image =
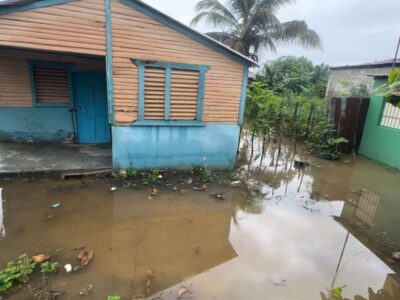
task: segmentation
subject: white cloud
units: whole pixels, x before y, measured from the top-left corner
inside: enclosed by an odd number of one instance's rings
[[[324,51],[310,50],[290,45],[279,45],[278,50],[278,55],[268,52],[262,53],[261,60],[272,59],[282,55],[303,55],[318,63],[327,63],[333,65],[338,65],[367,62],[377,60],[390,58],[394,56],[395,48],[400,32],[400,23],[398,17],[398,11],[400,11],[400,0],[395,0],[298,0],[295,4],[283,7],[278,14],[279,18],[283,21],[297,19],[305,20],[311,28],[317,31],[323,40]],[[187,25],[195,14],[194,7],[198,0],[143,0],[147,3],[174,18]],[[201,23],[196,29],[202,32],[213,29]]]

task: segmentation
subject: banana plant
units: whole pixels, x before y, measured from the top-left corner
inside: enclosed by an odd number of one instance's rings
[[[396,69],[394,69],[389,73],[388,78],[388,82],[378,87],[372,91],[372,94],[375,95],[379,96],[383,96],[386,101],[394,106],[398,108],[400,108],[400,70]]]

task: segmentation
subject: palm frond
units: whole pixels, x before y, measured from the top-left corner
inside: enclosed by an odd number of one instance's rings
[[[197,3],[195,8],[196,12],[200,13],[192,20],[191,25],[195,25],[204,17],[200,17],[198,16],[202,14],[204,15],[207,13],[214,13],[218,14],[223,17],[226,21],[226,23],[233,24],[237,23],[235,18],[229,10],[222,4],[217,0],[201,0],[201,1]]]
[[[294,43],[305,47],[316,48],[322,49],[322,42],[319,36],[315,31],[310,29],[305,21],[294,20],[288,22],[282,23],[282,30],[274,33],[274,37],[276,41],[286,43]]]
[[[277,52],[275,43],[292,43],[307,47],[322,48],[322,43],[317,33],[309,28],[306,22],[296,20],[289,22],[281,23],[276,14],[279,8],[285,5],[296,2],[296,0],[224,0],[228,2],[224,6],[221,0],[200,0],[196,6],[197,15],[193,19],[191,24],[194,25],[203,20],[215,26],[224,26],[225,31],[210,32],[208,35],[225,44],[243,54],[257,61],[257,54],[262,47],[266,47],[273,52]]]
[[[193,26],[199,23],[203,19],[215,26],[221,25],[222,26],[231,26],[233,25],[230,19],[227,18],[223,15],[217,12],[209,11],[205,11],[199,13],[192,19],[191,24]]]
[[[229,45],[230,41],[234,38],[231,33],[224,31],[220,32],[207,32],[206,35],[216,40],[226,44]]]

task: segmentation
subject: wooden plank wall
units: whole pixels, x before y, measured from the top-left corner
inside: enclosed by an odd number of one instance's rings
[[[78,0],[71,3],[13,13],[0,16],[0,45],[12,46],[26,48],[87,54],[100,55],[104,56],[106,51],[105,17],[104,0]]]
[[[49,61],[64,62],[73,63],[75,68],[97,70],[105,70],[105,62],[97,59],[83,58],[72,56],[56,54],[51,54],[29,51],[5,49],[0,49],[0,106],[15,107],[32,107],[32,98],[28,64],[26,59]]]
[[[151,60],[191,64],[210,65],[211,69],[206,73],[206,88],[204,102],[204,113],[203,118],[204,122],[225,123],[237,123],[238,119],[243,71],[243,66],[227,57],[187,37],[128,7],[116,0],[112,0],[112,26],[113,64],[116,122],[120,124],[129,124],[136,120],[138,107],[137,94],[138,79],[136,66],[129,59]]]

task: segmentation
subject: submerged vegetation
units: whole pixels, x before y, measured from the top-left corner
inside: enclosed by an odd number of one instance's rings
[[[279,143],[280,150],[284,139],[292,140],[295,146],[299,143],[304,144],[307,150],[316,155],[328,159],[337,159],[340,154],[340,145],[347,142],[344,138],[338,137],[328,116],[328,101],[322,98],[324,92],[322,87],[326,86],[329,70],[325,65],[315,66],[305,58],[285,57],[264,66],[264,74],[258,76],[256,80],[249,85],[245,116],[251,135],[252,148],[256,137],[262,140],[263,154],[270,140]]]
[[[21,255],[17,258],[7,263],[6,267],[0,270],[0,293],[6,292],[14,286],[18,284],[24,284],[28,281],[29,277],[33,272],[36,266],[36,264],[31,257],[29,257],[26,253]]]

